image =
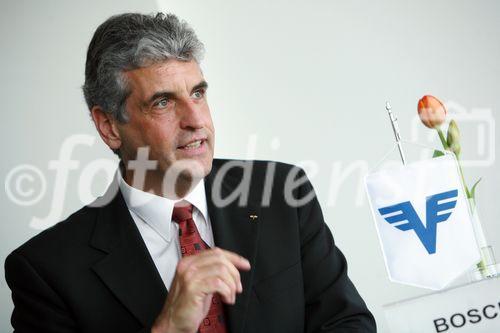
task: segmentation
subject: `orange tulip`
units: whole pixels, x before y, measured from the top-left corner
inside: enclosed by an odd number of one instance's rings
[[[429,128],[438,128],[445,120],[446,115],[447,111],[443,104],[436,98],[430,95],[425,95],[419,100],[418,105],[418,113],[421,120],[424,125]]]

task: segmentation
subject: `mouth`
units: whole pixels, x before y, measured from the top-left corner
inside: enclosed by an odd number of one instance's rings
[[[198,139],[191,141],[188,143],[184,145],[180,146],[177,147],[177,150],[183,158],[194,158],[198,156],[201,156],[206,154],[208,150],[207,145],[207,139],[205,138],[203,139]]]
[[[177,149],[186,150],[192,150],[200,148],[204,143],[207,140],[205,139],[199,139],[189,142],[189,143],[182,146],[177,147]]]

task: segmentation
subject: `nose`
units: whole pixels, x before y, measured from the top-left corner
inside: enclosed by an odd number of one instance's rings
[[[182,129],[186,129],[190,130],[203,128],[204,124],[203,119],[203,108],[191,100],[183,102],[180,108],[180,126]]]

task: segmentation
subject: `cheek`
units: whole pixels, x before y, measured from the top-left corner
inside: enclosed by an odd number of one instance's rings
[[[208,107],[209,106],[206,106],[205,115],[205,123],[209,130],[213,133],[214,131],[214,126],[210,110]]]
[[[214,133],[215,131],[214,125],[212,120],[209,116],[208,122],[206,123],[208,123],[208,127],[211,132]]]
[[[120,135],[122,146],[122,148],[126,153],[129,157],[135,157],[136,152],[138,147],[140,147],[144,141],[140,132],[136,131],[133,127],[128,126],[120,131]]]
[[[158,150],[162,150],[170,148],[175,145],[175,132],[173,128],[160,124],[164,124],[159,121],[144,121],[140,123],[136,123],[133,127],[127,134],[128,145],[136,149],[140,147],[149,147],[151,154]]]
[[[161,128],[155,127],[147,130],[147,141],[150,146],[155,147],[159,150],[174,148],[176,144],[175,132],[173,129]]]

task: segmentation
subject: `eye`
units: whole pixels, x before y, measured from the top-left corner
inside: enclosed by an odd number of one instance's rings
[[[160,99],[154,103],[154,107],[163,108],[167,107],[169,103],[169,99],[167,98],[162,98]]]
[[[205,91],[204,89],[200,89],[193,92],[192,97],[194,97],[196,99],[200,99],[204,97],[205,95]]]

